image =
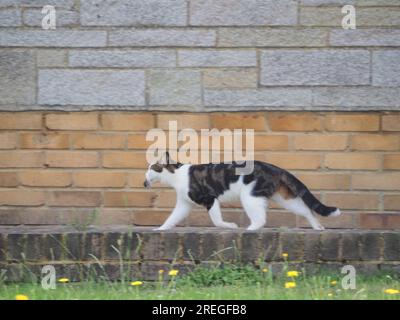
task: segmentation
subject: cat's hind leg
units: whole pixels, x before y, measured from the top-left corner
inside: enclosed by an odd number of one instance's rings
[[[251,195],[251,189],[245,190],[241,192],[240,199],[243,207],[250,220],[250,224],[247,230],[256,230],[261,228],[265,225],[266,221],[266,215],[267,207],[268,203],[266,197],[258,197]]]
[[[213,223],[216,227],[229,228],[238,228],[238,226],[234,223],[227,222],[223,221],[222,215],[219,202],[217,199],[215,199],[213,204],[209,211],[208,210],[211,219]]]
[[[290,199],[286,199],[283,197],[278,193],[277,193],[272,196],[272,199],[275,201],[284,208],[298,215],[300,215],[306,218],[314,230],[324,230],[324,228],[320,223],[315,217],[311,211],[300,197],[298,197]]]

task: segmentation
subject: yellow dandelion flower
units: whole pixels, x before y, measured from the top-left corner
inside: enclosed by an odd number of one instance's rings
[[[158,271],[158,275],[159,273],[160,275],[164,273],[164,271],[165,270],[161,269]]]
[[[288,256],[288,253],[282,253],[282,257],[285,258],[289,257]]]
[[[296,282],[287,282],[285,283],[285,287],[286,289],[295,288],[296,286]]]
[[[262,271],[264,273],[268,272],[268,269],[267,268],[263,268]]]
[[[29,300],[28,296],[27,295],[19,294],[15,296],[15,300]]]
[[[338,281],[334,280],[330,282],[331,285],[335,285],[338,283],[336,282]]]
[[[141,281],[133,281],[135,282],[131,282],[130,285],[133,286],[139,286],[143,284],[143,282]]]
[[[170,275],[168,276],[176,276],[178,274],[179,270],[173,269],[174,270],[170,270],[168,274]]]
[[[390,288],[391,289],[386,289],[384,292],[387,294],[399,294],[400,292],[399,290]]]
[[[328,297],[332,297],[334,295],[332,293],[328,293],[327,295]]]
[[[61,283],[68,283],[69,281],[69,279],[67,278],[62,278],[58,279],[58,282]]]
[[[288,277],[297,277],[299,276],[299,272],[297,271],[288,271],[287,274]]]

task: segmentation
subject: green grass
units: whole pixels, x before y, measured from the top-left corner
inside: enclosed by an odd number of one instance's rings
[[[387,275],[369,276],[357,276],[356,289],[343,290],[341,286],[341,274],[323,274],[312,276],[308,276],[301,272],[299,276],[291,279],[287,277],[285,271],[281,274],[273,276],[269,270],[265,272],[252,266],[226,265],[222,267],[207,268],[201,267],[184,276],[179,274],[175,277],[166,276],[167,280],[151,282],[144,281],[141,286],[131,286],[129,282],[115,282],[90,280],[77,283],[58,283],[55,290],[44,290],[39,283],[0,283],[0,299],[15,299],[15,295],[22,294],[34,300],[77,299],[150,299],[156,300],[181,299],[208,299],[212,300],[221,299],[268,299],[272,300],[297,299],[315,299],[322,300],[349,299],[400,299],[400,294],[389,295],[383,291],[389,288],[400,289],[400,282],[398,278]],[[286,289],[284,283],[288,281],[296,281],[296,288]],[[142,279],[130,279],[133,281]],[[336,285],[331,283],[337,281]]]

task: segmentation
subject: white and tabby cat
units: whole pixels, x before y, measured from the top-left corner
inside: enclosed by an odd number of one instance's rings
[[[321,230],[325,229],[313,215],[313,211],[323,216],[338,216],[342,213],[338,208],[325,206],[313,195],[305,185],[289,172],[273,165],[258,161],[254,161],[254,169],[252,173],[247,175],[237,175],[235,169],[239,167],[243,167],[246,163],[214,164],[201,164],[197,165],[174,163],[170,162],[169,153],[166,152],[163,160],[149,166],[144,184],[147,189],[155,182],[160,182],[176,189],[177,198],[176,205],[170,216],[158,230],[166,230],[172,228],[182,221],[190,212],[194,204],[202,205],[207,209],[215,226],[226,228],[237,228],[237,224],[223,221],[220,207],[220,203],[229,202],[233,200],[240,200],[243,207],[251,222],[247,230],[256,230],[263,227],[266,222],[266,213],[269,199],[273,200],[286,209],[307,219],[314,230]]]

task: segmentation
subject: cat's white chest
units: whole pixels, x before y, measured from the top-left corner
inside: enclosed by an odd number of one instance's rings
[[[223,194],[218,197],[218,200],[222,203],[228,203],[236,201],[240,198],[241,187],[243,186],[242,175],[238,180],[237,182],[230,184],[230,185],[229,189],[224,192]]]

